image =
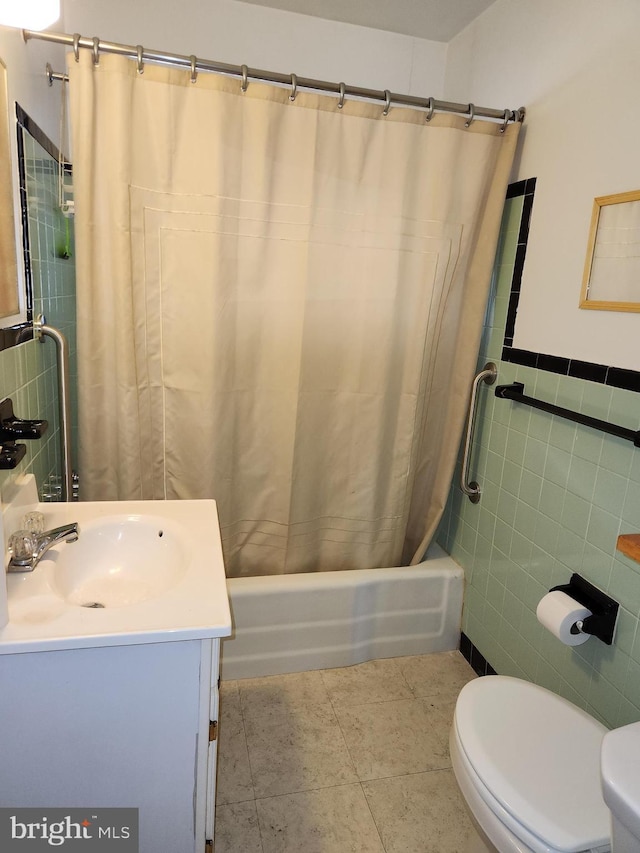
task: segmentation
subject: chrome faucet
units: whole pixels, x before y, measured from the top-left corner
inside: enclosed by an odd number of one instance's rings
[[[24,530],[15,532],[10,539],[10,547],[13,552],[7,568],[7,572],[24,572],[33,571],[46,552],[51,548],[62,541],[73,542],[78,540],[80,531],[78,523],[74,522],[37,534]]]

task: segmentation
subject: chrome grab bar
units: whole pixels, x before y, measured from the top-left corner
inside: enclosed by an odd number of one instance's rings
[[[482,371],[477,374],[472,385],[467,422],[462,465],[461,480],[460,486],[463,493],[467,495],[472,503],[479,503],[481,492],[479,484],[474,481],[469,481],[469,470],[472,440],[474,433],[477,404],[477,392],[481,381],[491,386],[497,379],[497,368],[494,362],[488,362]]]
[[[42,342],[44,335],[52,338],[56,343],[60,421],[61,443],[63,472],[62,481],[62,501],[72,501],[73,489],[71,464],[70,415],[69,382],[69,352],[66,338],[60,331],[46,324],[46,318],[41,313],[33,324],[35,337]]]

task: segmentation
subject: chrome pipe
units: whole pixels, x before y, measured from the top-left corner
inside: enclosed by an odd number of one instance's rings
[[[33,323],[35,337],[43,343],[44,336],[49,337],[55,342],[57,355],[57,366],[62,460],[62,500],[67,502],[72,500],[73,492],[73,485],[71,464],[70,413],[69,350],[66,338],[59,330],[46,324],[46,317],[41,313]]]
[[[236,65],[184,55],[106,41],[93,37],[43,31],[22,30],[23,40],[36,39],[69,46],[77,53],[79,48],[93,50],[95,62],[100,52],[126,56],[136,60],[140,69],[145,62],[182,67],[196,74],[200,71],[213,72],[241,78],[245,87],[247,78],[291,87],[295,77],[296,87],[338,95],[342,102],[349,96],[362,99],[381,101],[387,109],[387,103],[421,109],[455,113],[476,118],[486,118],[502,121],[505,127],[507,122],[523,122],[525,117],[525,108],[511,109],[497,109],[428,98],[424,98],[325,81],[294,75],[249,68],[245,65]],[[57,75],[52,79],[61,79],[62,75]]]
[[[497,380],[497,368],[494,362],[488,362],[483,369],[474,379],[472,386],[467,421],[463,455],[460,487],[463,493],[468,496],[472,503],[479,503],[482,490],[477,482],[469,480],[469,472],[471,449],[475,428],[478,389],[481,382],[491,385]]]

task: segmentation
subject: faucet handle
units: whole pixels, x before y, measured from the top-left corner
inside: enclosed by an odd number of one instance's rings
[[[8,547],[9,551],[12,556],[11,562],[15,565],[28,565],[32,562],[37,546],[37,539],[36,534],[26,529],[14,531],[9,538]]]
[[[38,511],[31,511],[33,512],[26,513],[23,519],[23,529],[37,535],[44,533],[45,529],[44,514]]]

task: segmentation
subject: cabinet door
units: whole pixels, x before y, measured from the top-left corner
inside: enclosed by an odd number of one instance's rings
[[[194,776],[195,752],[200,740],[201,724],[199,714],[202,640],[6,655],[0,655],[0,806],[43,807],[134,807],[139,809],[140,852],[202,853],[204,846],[204,811],[202,821],[202,845],[194,846]],[[205,761],[209,746],[205,741]]]

